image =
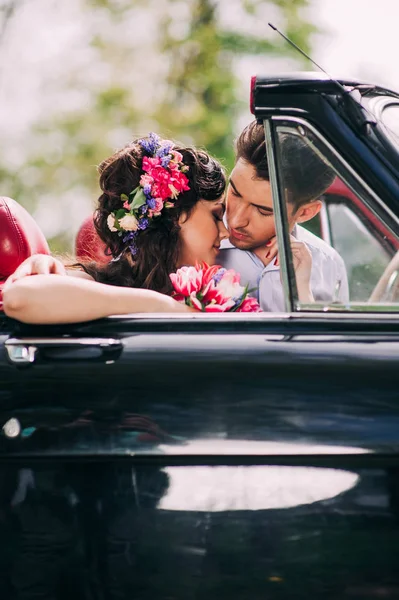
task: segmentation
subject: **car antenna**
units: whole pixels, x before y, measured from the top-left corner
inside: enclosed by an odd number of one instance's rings
[[[268,25],[281,36],[291,45],[326,75],[340,90],[342,94],[342,99],[355,121],[361,128],[366,127],[366,132],[370,125],[376,125],[376,118],[371,114],[369,110],[363,106],[359,100],[360,93],[358,87],[360,86],[355,86],[350,89],[348,89],[333,77],[289,38],[285,35],[275,26],[269,22]],[[359,115],[359,111],[354,108],[355,105],[360,106],[366,114]]]
[[[322,67],[307,54],[289,38],[285,35],[275,26],[269,22],[268,25],[275,31],[280,35],[292,46],[298,51],[314,65],[324,73],[332,81],[339,87],[344,94],[350,93],[340,82],[335,79]]]

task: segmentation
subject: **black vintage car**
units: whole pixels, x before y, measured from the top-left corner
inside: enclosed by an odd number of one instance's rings
[[[110,599],[211,600],[399,598],[399,258],[399,93],[354,81],[334,81],[310,72],[278,77],[257,77],[252,80],[252,111],[264,124],[277,223],[282,275],[286,297],[286,312],[253,314],[131,315],[66,326],[27,326],[0,315],[0,585],[2,599],[106,600]],[[284,173],[280,153],[280,136],[300,136],[334,171],[337,179],[323,197],[323,210],[309,228],[335,247],[344,259],[349,277],[350,302],[343,304],[336,300],[303,306],[298,302],[285,216]]]

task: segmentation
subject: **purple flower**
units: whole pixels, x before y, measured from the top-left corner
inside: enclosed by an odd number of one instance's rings
[[[147,218],[141,218],[139,221],[138,228],[141,230],[145,230],[149,225],[149,219]]]
[[[145,186],[144,184],[143,190],[144,194],[148,200],[151,196],[151,185],[147,184]]]
[[[161,163],[162,167],[166,169],[168,167],[171,160],[171,156],[168,155],[161,158]]]
[[[149,197],[147,200],[147,206],[151,209],[155,209],[156,205],[156,201],[153,197]]]
[[[152,132],[149,135],[149,139],[141,139],[140,138],[139,143],[144,150],[148,153],[152,155],[154,155],[159,144],[160,139],[158,135]]]
[[[140,209],[141,214],[143,214],[143,215],[147,213],[148,209],[148,205],[146,204],[145,204],[141,206]]]
[[[242,295],[234,297],[232,298],[235,307],[239,306],[242,302],[244,300],[245,294],[240,294]]]
[[[212,278],[215,283],[218,284],[221,280],[226,270],[225,268],[220,268]]]
[[[123,243],[129,242],[133,240],[136,237],[137,233],[138,232],[129,232],[124,235],[122,239]]]
[[[171,142],[161,146],[157,151],[156,154],[156,156],[161,158],[163,157],[167,157],[170,153],[171,150],[173,146],[173,143]]]

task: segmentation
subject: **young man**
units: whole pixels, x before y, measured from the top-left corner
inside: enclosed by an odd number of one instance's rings
[[[277,251],[276,235],[263,125],[254,121],[243,130],[236,143],[236,163],[231,175],[226,198],[226,221],[230,236],[222,245],[219,260],[224,267],[233,269],[240,273],[242,283],[255,290],[252,294],[257,298],[264,311],[284,311],[285,307]],[[349,299],[346,269],[343,260],[331,246],[299,225],[313,218],[320,211],[321,203],[318,199],[332,183],[334,174],[305,142],[293,134],[285,134],[280,138],[281,152],[281,166],[287,202],[287,213],[290,232],[296,240],[305,243],[312,256],[310,287],[315,301],[338,302],[347,303]]]

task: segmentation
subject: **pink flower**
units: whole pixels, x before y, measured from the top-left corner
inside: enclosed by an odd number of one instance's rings
[[[158,157],[151,158],[147,156],[143,157],[142,166],[143,171],[148,172],[149,172],[154,168],[158,166],[161,166],[161,159]]]
[[[181,267],[175,274],[170,274],[170,278],[172,282],[175,292],[186,297],[190,296],[194,292],[200,291],[202,286],[203,270],[193,267],[189,267]]]
[[[244,300],[240,306],[237,310],[237,312],[262,312],[258,302],[255,298],[247,296]]]
[[[224,302],[219,302],[216,298],[209,303],[205,305],[205,312],[226,312],[230,310],[230,309],[234,307],[234,301],[231,299],[229,299]]]
[[[173,171],[173,175],[172,175],[170,183],[177,191],[179,193],[190,190],[190,188],[188,184],[188,179],[186,175],[180,171]]]
[[[218,283],[217,285],[214,281],[211,281],[204,292],[203,298],[203,302],[206,306],[205,310],[208,312],[223,312],[228,310],[234,307],[235,303],[232,296],[226,295],[223,292],[220,288]]]
[[[181,163],[183,161],[183,157],[181,153],[175,150],[172,150],[170,154],[171,154],[173,158],[173,162],[177,163]]]
[[[154,209],[154,213],[159,213],[162,211],[164,204],[161,198],[154,198],[155,204]]]
[[[244,293],[244,288],[239,284],[240,276],[233,270],[226,270],[218,282],[211,281],[207,290],[204,294],[204,301],[207,302],[214,300],[220,305],[224,305],[232,300],[231,308],[235,303],[235,299],[242,297]],[[214,274],[220,269],[219,265]]]
[[[253,298],[247,296],[246,289],[240,285],[240,277],[234,270],[226,270],[218,265],[210,266],[204,263],[193,267],[183,267],[170,276],[174,289],[173,297],[180,302],[186,302],[198,310],[208,312],[225,312],[235,310],[241,299],[245,297],[236,312],[261,312],[258,302]]]
[[[166,200],[172,197],[172,193],[170,187],[172,180],[170,173],[164,168],[160,167],[159,169],[152,169],[151,173],[154,179],[154,183],[152,189],[153,196],[161,198],[162,200]]]
[[[190,294],[190,302],[192,307],[200,311],[204,310],[203,309],[203,305],[199,299],[197,297],[196,293],[198,292],[194,291]]]
[[[130,205],[128,201],[126,200],[123,204],[123,208],[127,209],[125,210],[130,210]]]
[[[147,174],[143,174],[140,179],[140,184],[143,188],[146,185],[152,185],[154,181],[153,177]]]

